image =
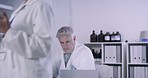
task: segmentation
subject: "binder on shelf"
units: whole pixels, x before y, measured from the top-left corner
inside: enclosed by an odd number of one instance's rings
[[[120,55],[122,54],[121,51],[121,46],[116,46],[116,62],[120,63],[121,61],[122,56]]]
[[[121,66],[118,66],[118,70],[117,74],[118,72],[118,77],[116,78],[121,78],[122,74],[121,76]]]
[[[130,46],[130,54],[131,60],[130,58],[131,62],[132,63],[142,63],[142,46],[141,45],[138,45],[134,46]]]
[[[139,67],[134,67],[134,78],[140,78],[140,76]]]
[[[121,46],[117,45],[114,45],[110,46],[105,46],[105,62],[108,63],[109,62],[114,63],[118,63],[116,62],[120,63],[121,61]]]
[[[106,63],[110,62],[110,47],[108,46],[103,47],[105,48],[104,52],[105,56],[105,61]]]
[[[142,63],[146,63],[146,46],[142,46],[142,60],[141,58],[142,62]]]
[[[140,71],[139,69],[140,74],[140,78],[146,78],[146,67],[140,67]]]
[[[134,78],[134,67],[130,67],[129,76],[130,78]]]
[[[135,46],[130,46],[130,62],[133,63],[146,63],[146,46],[138,45],[133,45]]]
[[[111,61],[112,63],[116,63],[117,59],[117,53],[116,46],[110,46],[111,48],[111,54],[110,52],[111,57]]]
[[[107,71],[106,76],[106,78],[113,78],[113,74],[114,70],[113,72],[113,66],[108,66],[107,69],[106,73]]]
[[[135,60],[134,53],[134,46],[130,46],[130,62],[133,63],[134,63],[134,58]]]
[[[142,67],[138,66],[140,67],[133,67],[134,69],[134,77],[131,78],[147,78],[146,69],[148,67]]]
[[[138,45],[133,45],[135,46],[130,46],[130,62],[133,63],[146,63],[146,46]]]
[[[136,49],[137,55],[136,54],[137,57],[137,63],[142,63],[142,53],[143,55],[142,50],[142,45],[138,45],[140,46],[136,46],[137,51]]]
[[[96,69],[98,70],[99,78],[106,78],[108,76],[106,76],[108,73],[107,74],[108,70],[107,68],[110,66],[106,65],[95,65],[98,67]]]
[[[148,78],[148,67],[145,67],[145,72],[146,70],[145,74],[146,72],[146,78]]]
[[[121,78],[121,66],[107,66],[106,71],[107,69],[106,73],[107,71],[106,75],[106,78]]]
[[[108,62],[106,63],[111,62],[116,62],[116,46],[105,46],[105,62]]]
[[[118,78],[118,74],[119,70],[118,72],[118,66],[113,66],[113,78]]]
[[[134,56],[133,54],[134,58],[133,62],[136,63],[138,62],[138,47],[137,46],[133,46],[134,48]]]

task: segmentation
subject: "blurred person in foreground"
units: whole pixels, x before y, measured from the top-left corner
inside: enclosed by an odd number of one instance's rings
[[[3,54],[4,58],[0,58],[2,59],[0,62],[0,78],[42,78],[44,69],[41,64],[39,60],[47,56],[50,51],[51,43],[51,29],[53,25],[53,13],[51,7],[47,4],[43,2],[41,1],[43,0],[24,0],[24,1],[12,14],[9,20],[9,22],[6,13],[1,13],[0,18],[0,33],[4,33],[3,38],[0,45],[1,47],[0,51],[1,53],[0,54]],[[50,78],[52,77],[47,77]]]

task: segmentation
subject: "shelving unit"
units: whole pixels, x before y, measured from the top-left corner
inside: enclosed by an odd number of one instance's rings
[[[100,54],[100,49],[102,53],[102,43],[98,43],[94,42],[91,43],[86,43],[85,45],[90,48],[92,52],[95,59],[95,63],[101,65],[102,63],[102,58],[101,60],[102,56],[101,54],[101,57],[98,57],[99,52]],[[94,55],[95,52],[97,55]]]
[[[101,52],[101,58],[93,57],[97,60],[95,60],[96,65],[96,69],[100,70],[99,71],[99,74],[100,78],[124,78],[124,71],[125,73],[124,66],[125,68],[124,64],[125,66],[124,61],[124,52],[123,47],[124,43],[120,42],[101,42],[103,43],[97,42],[93,42],[89,43],[86,43],[84,44],[92,50],[92,52],[96,52],[97,50],[98,54]]]
[[[148,42],[129,42],[131,43],[127,43],[127,78],[148,78],[148,51],[147,53],[148,49]]]

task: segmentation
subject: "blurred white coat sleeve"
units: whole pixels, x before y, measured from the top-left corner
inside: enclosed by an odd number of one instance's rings
[[[16,53],[20,55],[25,57],[26,58],[34,59],[38,59],[46,56],[50,50],[51,46],[51,30],[53,23],[53,14],[50,7],[45,5],[41,5],[41,7],[38,7],[37,11],[35,12],[37,13],[35,17],[30,19],[32,21],[33,33],[34,34],[28,35],[27,32],[11,28],[8,30],[3,40],[2,41],[1,45],[5,47],[6,48],[10,49],[11,51]],[[21,20],[21,17],[20,18]]]
[[[39,60],[41,61],[43,71],[41,72],[43,73],[42,78],[52,78],[53,77],[52,68],[52,63],[50,58],[47,57],[44,59]]]

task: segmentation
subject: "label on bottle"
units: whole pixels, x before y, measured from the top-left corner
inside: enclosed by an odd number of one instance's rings
[[[115,35],[115,40],[120,40],[120,36],[118,34],[116,37]]]
[[[115,40],[115,36],[111,36],[111,40]]]
[[[105,40],[109,41],[110,40],[110,36],[105,36]]]

